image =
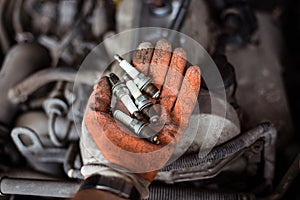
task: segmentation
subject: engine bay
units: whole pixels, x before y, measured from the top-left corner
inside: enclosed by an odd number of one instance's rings
[[[297,134],[299,121],[299,104],[296,92],[299,84],[297,63],[299,55],[297,35],[300,31],[298,11],[300,4],[295,1],[214,0],[212,1],[198,0],[37,0],[1,0],[0,5],[0,92],[0,199],[66,199],[72,197],[78,189],[83,179],[80,169],[83,165],[79,145],[81,126],[87,102],[95,84],[101,73],[118,72],[113,70],[116,63],[111,60],[116,51],[122,52],[142,41],[155,42],[167,32],[173,44],[185,47],[190,40],[176,33],[180,32],[199,43],[210,56],[222,78],[225,99],[217,95],[221,86],[216,83],[212,86],[203,77],[199,97],[199,114],[194,114],[201,128],[193,131],[195,138],[187,147],[183,146],[177,147],[187,149],[178,159],[161,169],[150,187],[150,199],[299,199],[300,139]],[[131,29],[138,29],[139,35],[131,33]],[[132,52],[124,56],[131,60]],[[195,47],[195,52],[200,54],[200,50]]]

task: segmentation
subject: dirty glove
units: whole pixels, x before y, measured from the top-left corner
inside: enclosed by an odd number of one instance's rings
[[[104,77],[94,86],[94,90],[89,99],[82,127],[81,148],[84,165],[81,170],[82,173],[86,178],[94,174],[99,174],[103,176],[121,178],[133,184],[140,193],[142,198],[147,197],[149,193],[148,188],[149,184],[153,181],[158,171],[165,165],[172,155],[176,144],[182,136],[188,125],[190,115],[194,108],[200,87],[200,69],[196,66],[190,66],[186,71],[186,52],[181,48],[176,48],[172,54],[171,44],[165,40],[161,40],[157,42],[154,50],[151,44],[147,42],[141,43],[134,54],[132,63],[138,70],[151,77],[154,84],[160,89],[161,93],[159,99],[156,103],[161,105],[164,111],[161,118],[166,122],[158,134],[160,145],[154,144],[130,134],[117,124],[110,113],[111,99],[112,95],[111,91],[111,87],[106,77]]]

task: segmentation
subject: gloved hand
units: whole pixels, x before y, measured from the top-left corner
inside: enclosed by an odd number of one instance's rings
[[[200,88],[200,69],[196,66],[190,66],[186,71],[186,52],[181,48],[176,48],[172,54],[171,44],[167,41],[163,39],[158,41],[154,50],[150,43],[141,43],[135,52],[132,63],[141,72],[152,77],[152,82],[162,91],[158,102],[162,107],[164,111],[163,116],[165,123],[158,136],[160,142],[159,146],[129,134],[115,122],[110,112],[111,100],[112,95],[111,91],[111,87],[106,77],[104,77],[94,86],[94,90],[89,99],[82,127],[81,148],[84,165],[81,170],[82,174],[86,177],[96,174],[111,177],[121,177],[133,184],[140,193],[143,198],[147,197],[149,192],[148,187],[155,177],[157,173],[167,162],[172,154],[176,144],[183,134],[188,125],[189,118],[194,108]]]

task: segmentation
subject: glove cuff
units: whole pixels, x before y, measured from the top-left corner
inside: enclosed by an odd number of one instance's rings
[[[123,198],[135,200],[140,200],[140,195],[136,188],[130,183],[126,181],[124,181],[124,179],[113,177],[108,177],[97,174],[98,175],[93,175],[86,179],[83,183],[80,188],[80,190],[93,189],[95,189],[107,191],[117,195]]]
[[[81,168],[81,172],[85,179],[93,175],[98,174],[102,176],[122,179],[127,182],[131,183],[137,189],[140,194],[141,198],[147,198],[149,195],[149,190],[148,188],[150,184],[150,182],[149,182],[135,174],[122,171],[123,170],[116,170],[104,165],[98,165],[87,164],[89,165],[85,165]]]

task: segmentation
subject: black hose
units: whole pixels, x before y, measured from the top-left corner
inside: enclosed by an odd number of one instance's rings
[[[178,30],[179,32],[182,25],[186,15],[187,11],[188,8],[191,1],[192,0],[182,0],[181,6],[180,7],[175,18],[169,28],[170,29],[175,31],[170,32],[169,37],[168,35],[168,40],[173,44],[175,44],[179,42],[180,41],[177,41],[179,37]]]
[[[225,55],[226,53],[226,47],[228,43],[229,35],[225,33],[221,33],[217,38],[216,44],[215,47],[213,55],[214,54],[218,54]]]
[[[21,11],[23,3],[23,0],[17,0],[15,4],[15,7],[13,15],[13,27],[15,31],[15,33],[17,36],[18,38],[18,35],[23,33],[24,30],[23,29],[21,21]]]
[[[116,22],[115,15],[116,17],[116,9],[114,3],[114,1],[112,0],[105,0],[104,3],[105,1],[105,5],[106,11],[105,9],[106,15],[106,24],[108,25],[107,29],[110,30],[115,30]]]
[[[181,6],[180,7],[174,20],[169,28],[169,29],[177,31],[179,31],[185,18],[188,8],[190,4],[191,0],[182,0]]]
[[[293,162],[287,171],[277,187],[276,188],[270,195],[266,197],[260,198],[262,200],[278,200],[283,199],[283,198],[285,194],[288,190],[292,184],[293,182],[300,173],[300,167],[299,169],[300,160],[300,154],[298,154]]]

